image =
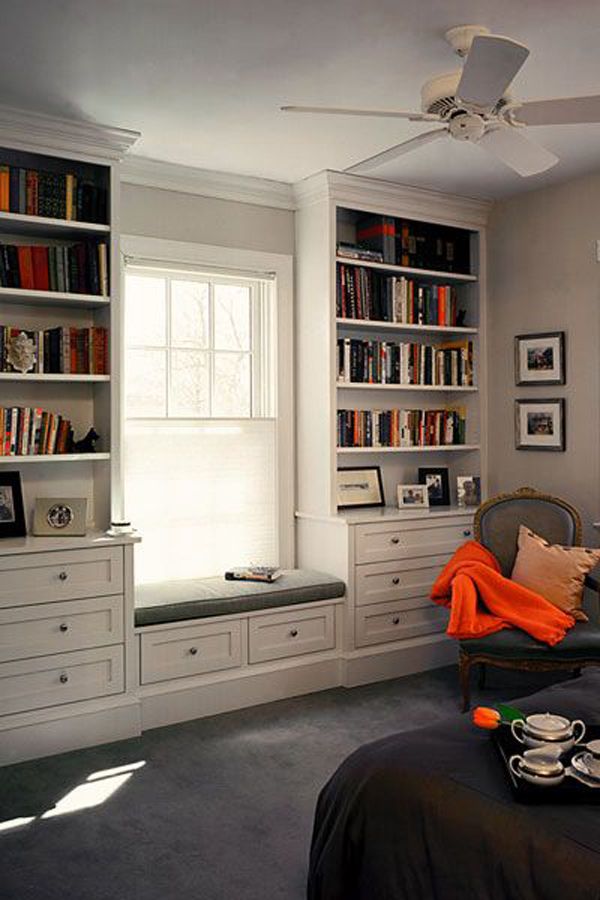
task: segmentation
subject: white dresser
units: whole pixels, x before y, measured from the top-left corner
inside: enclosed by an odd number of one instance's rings
[[[134,692],[136,683],[133,623],[133,538],[112,539],[97,534],[82,538],[38,538],[8,539],[0,542],[0,765],[140,734],[139,702]]]
[[[298,565],[324,569],[346,581],[347,591],[343,650],[342,683],[348,686],[408,674],[456,662],[456,643],[444,635],[448,614],[446,610],[433,604],[429,597],[433,582],[454,551],[473,536],[473,508],[445,507],[415,512],[390,508],[342,512],[332,517],[297,514]]]

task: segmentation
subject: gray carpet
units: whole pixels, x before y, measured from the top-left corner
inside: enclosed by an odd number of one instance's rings
[[[319,789],[343,758],[359,745],[394,732],[416,728],[457,713],[458,692],[456,670],[449,668],[350,690],[339,689],[147,732],[140,738],[0,769],[0,823],[22,817],[36,817],[28,824],[0,832],[0,898],[6,900],[246,900],[302,900],[314,806]],[[99,806],[40,819],[41,815],[95,772],[142,761],[146,763]],[[487,690],[475,692],[475,702],[509,699],[548,685],[549,676],[496,671],[491,674]]]

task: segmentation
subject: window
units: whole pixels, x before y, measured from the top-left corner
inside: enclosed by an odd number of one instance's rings
[[[279,561],[278,539],[275,292],[273,280],[144,267],[129,264],[125,276],[125,412],[123,454],[125,511],[143,538],[136,555],[136,582],[141,583],[220,575],[229,567],[252,563],[276,565]]]

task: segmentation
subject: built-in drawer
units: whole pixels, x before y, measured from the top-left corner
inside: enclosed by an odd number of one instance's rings
[[[424,598],[427,603],[434,582],[449,558],[448,554],[443,556],[422,557],[412,560],[368,564],[357,566],[355,570],[356,606],[395,601],[412,598]]]
[[[51,706],[96,698],[123,692],[124,688],[123,659],[123,646],[78,651],[0,664],[0,714],[18,713]]]
[[[448,610],[433,606],[408,609],[404,608],[406,601],[403,603],[389,603],[363,607],[355,609],[355,645],[361,647],[409,638],[438,632],[445,629],[448,618]]]
[[[0,558],[0,607],[4,607],[89,597],[123,594],[123,552],[121,547],[99,547],[92,549],[25,554]]]
[[[335,606],[328,606],[318,608],[283,612],[251,617],[249,621],[249,662],[255,663],[331,649],[335,647]]]
[[[443,524],[413,521],[408,528],[407,523],[381,524],[374,523],[356,526],[356,560],[358,564],[414,558],[425,556],[449,556],[461,544],[473,536],[472,522],[465,517],[465,519],[443,520]]]
[[[108,596],[104,597],[0,609],[0,662],[114,644],[123,641],[123,596]]]
[[[210,623],[190,625],[186,627],[144,632],[140,635],[140,678],[142,684],[159,682],[181,677],[192,676],[241,666],[241,624],[239,620],[222,622],[218,620]]]

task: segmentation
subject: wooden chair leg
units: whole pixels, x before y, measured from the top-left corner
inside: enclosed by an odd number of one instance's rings
[[[573,669],[571,674],[572,678],[576,678],[580,677],[582,673],[582,668],[578,667]]]
[[[467,712],[470,707],[470,681],[469,676],[471,663],[468,655],[461,653],[459,656],[459,677],[462,694],[462,712]]]
[[[479,689],[485,689],[486,673],[486,663],[479,663],[478,680],[478,685]]]

